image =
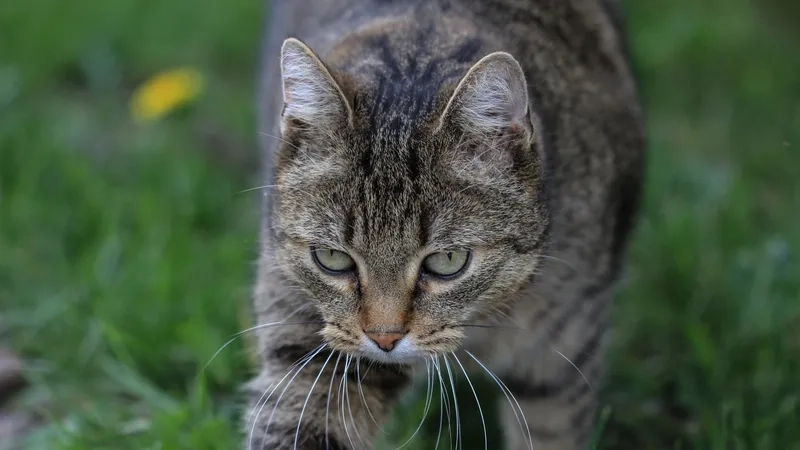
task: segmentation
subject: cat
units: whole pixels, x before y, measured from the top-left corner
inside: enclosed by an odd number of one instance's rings
[[[273,2],[262,52],[263,66],[259,82],[259,128],[265,159],[264,210],[253,304],[260,369],[246,389],[250,402],[243,420],[245,449],[369,449],[415,372],[448,391],[455,376],[482,373],[497,383],[507,449],[565,450],[586,448],[592,432],[608,331],[608,310],[622,274],[627,244],[635,226],[643,177],[644,147],[643,117],[618,4],[610,0],[297,0]],[[453,416],[450,431],[459,431]],[[482,441],[477,447],[499,447]]]

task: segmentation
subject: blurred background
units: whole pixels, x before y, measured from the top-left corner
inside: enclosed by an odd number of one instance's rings
[[[234,341],[205,366],[234,333],[247,328],[258,214],[257,167],[254,90],[260,38],[268,4],[261,0],[112,0],[0,0],[0,449],[237,449],[243,404],[236,390],[252,373],[247,337]],[[625,2],[632,51],[648,116],[649,164],[644,212],[631,253],[628,282],[615,306],[616,327],[596,436],[597,449],[800,449],[800,79],[800,2],[793,0],[633,0]],[[388,431],[385,448],[394,448],[414,431],[424,403],[418,393],[407,398]],[[433,449],[439,411],[434,408],[424,432],[407,449]],[[480,425],[469,425],[472,441],[482,443]],[[480,395],[497,395],[488,384]]]

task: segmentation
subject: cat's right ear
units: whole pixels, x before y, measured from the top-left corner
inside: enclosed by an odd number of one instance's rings
[[[478,137],[512,133],[528,137],[532,131],[528,112],[528,96],[526,79],[520,64],[512,55],[504,52],[495,52],[486,56],[472,66],[456,87],[440,119],[437,130],[441,129],[449,120]]]
[[[289,127],[295,126],[308,127],[323,131],[327,131],[350,124],[352,119],[352,111],[340,87],[322,62],[307,45],[295,38],[289,38],[284,41],[281,51],[281,66],[283,97],[283,107],[281,125],[281,132],[285,133]]]

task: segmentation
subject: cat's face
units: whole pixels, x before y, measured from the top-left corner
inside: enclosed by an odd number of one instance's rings
[[[395,110],[392,120],[375,120],[375,103],[367,83],[347,82],[347,93],[306,46],[295,40],[287,40],[282,55],[284,102],[281,145],[276,158],[276,186],[271,220],[275,242],[276,265],[305,290],[325,323],[321,333],[332,348],[386,362],[405,362],[422,356],[455,350],[476,316],[500,308],[533,275],[546,235],[547,219],[542,192],[542,169],[527,109],[526,82],[517,62],[507,54],[492,54],[476,64],[456,87],[440,94],[439,105],[423,118],[410,118]]]

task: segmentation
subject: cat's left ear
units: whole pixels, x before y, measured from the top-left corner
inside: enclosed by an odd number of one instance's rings
[[[286,128],[294,124],[326,131],[350,124],[352,116],[352,110],[341,89],[325,65],[307,45],[295,38],[289,38],[284,41],[281,52],[281,69],[284,107],[282,114],[281,131],[285,132]]]
[[[463,128],[464,132],[487,136],[509,133],[521,133],[530,138],[531,125],[528,113],[528,100],[527,85],[524,73],[520,65],[513,56],[505,52],[495,52],[486,56],[472,66],[466,75],[461,79],[440,118],[437,130],[449,123],[454,123]]]

